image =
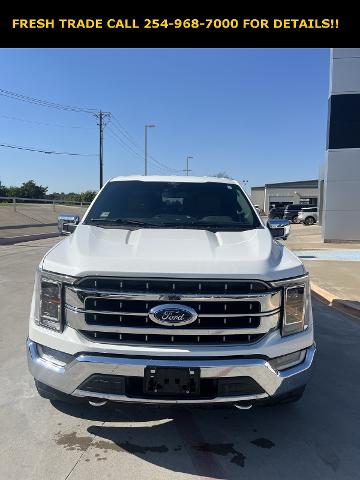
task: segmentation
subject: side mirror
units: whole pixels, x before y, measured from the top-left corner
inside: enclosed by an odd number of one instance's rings
[[[273,238],[280,238],[284,240],[286,240],[288,237],[290,233],[290,222],[287,220],[283,219],[277,220],[279,219],[269,220],[267,222],[267,226],[269,229]]]
[[[74,232],[76,228],[80,221],[80,217],[78,215],[74,215],[60,214],[58,217],[58,227],[59,235],[69,235]]]

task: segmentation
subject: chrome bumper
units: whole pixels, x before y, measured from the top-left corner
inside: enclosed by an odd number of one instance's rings
[[[282,395],[305,385],[309,378],[316,348],[313,344],[307,350],[304,361],[300,364],[282,371],[276,371],[265,359],[252,358],[201,360],[203,359],[183,360],[144,358],[126,358],[118,356],[106,356],[99,353],[77,355],[66,366],[60,366],[39,356],[36,343],[27,339],[27,352],[29,369],[34,378],[62,392],[79,397],[93,397],[122,402],[151,403],[191,403],[195,404],[208,403],[222,403],[226,402],[235,403],[240,401],[253,400]],[[162,367],[200,367],[200,378],[214,378],[248,376],[254,379],[266,393],[250,395],[219,397],[210,399],[168,400],[129,397],[125,395],[115,395],[83,391],[78,388],[87,378],[94,374],[108,374],[129,377],[144,377],[144,371],[147,366]]]

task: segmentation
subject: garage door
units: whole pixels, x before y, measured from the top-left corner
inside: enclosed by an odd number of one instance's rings
[[[269,202],[270,204],[274,203],[278,203],[283,202],[293,203],[293,196],[270,196],[269,198]]]

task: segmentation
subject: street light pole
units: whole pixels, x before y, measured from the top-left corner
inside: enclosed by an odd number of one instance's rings
[[[156,126],[151,124],[152,125],[145,125],[145,146],[144,150],[145,152],[145,156],[144,161],[145,159],[145,164],[144,175],[147,176],[148,172],[148,162],[147,158],[148,154],[147,155],[148,145],[148,136],[147,132],[148,128],[153,128]]]
[[[195,158],[192,156],[187,156],[186,159],[186,176],[188,176],[190,170],[189,169],[189,160]]]

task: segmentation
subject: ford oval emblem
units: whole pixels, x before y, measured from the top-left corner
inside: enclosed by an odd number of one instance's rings
[[[197,312],[191,307],[179,304],[164,304],[153,307],[149,312],[149,318],[156,323],[166,326],[178,326],[187,325],[193,322],[197,319]]]

